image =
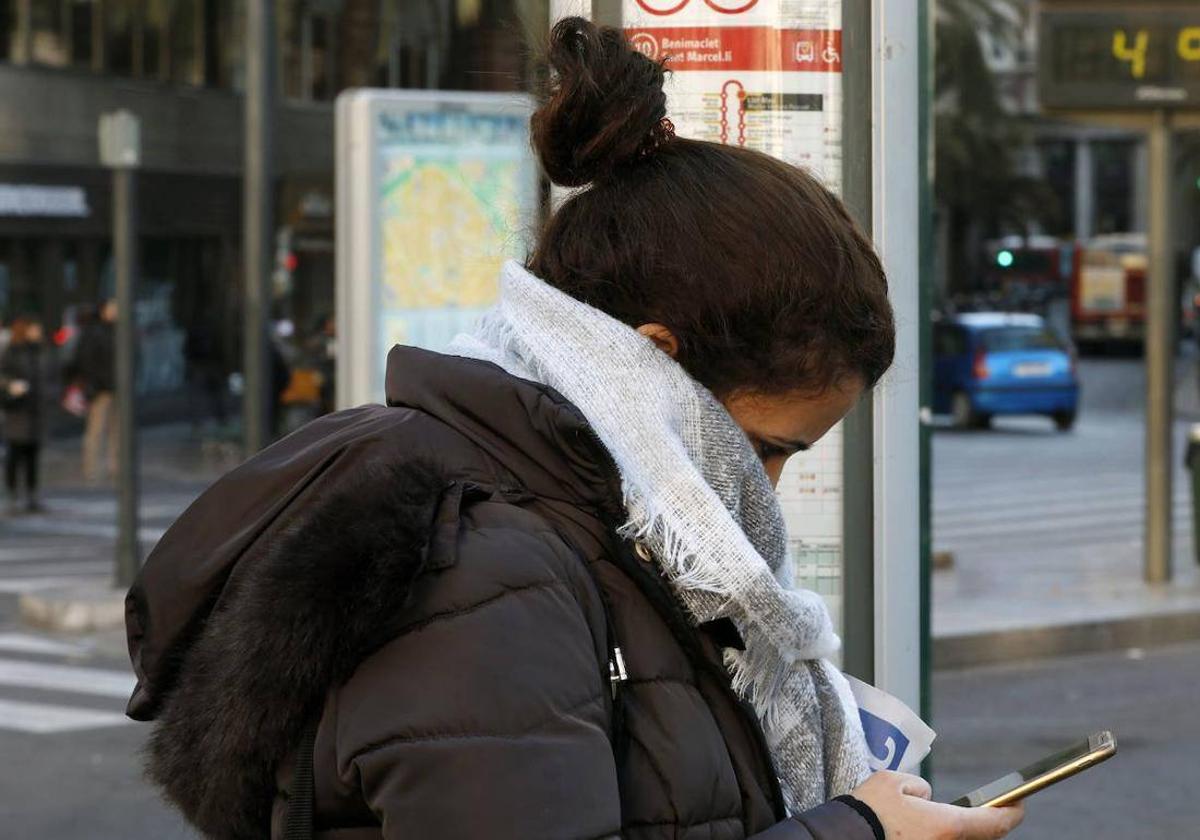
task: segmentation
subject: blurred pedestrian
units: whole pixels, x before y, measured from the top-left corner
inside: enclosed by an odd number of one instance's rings
[[[109,300],[101,307],[98,318],[85,328],[78,343],[72,369],[83,388],[88,404],[86,423],[83,441],[83,475],[88,482],[99,483],[102,479],[100,463],[103,456],[106,469],[105,475],[110,481],[116,476],[118,452],[118,430],[115,415],[115,325],[118,315],[116,300]]]
[[[316,328],[308,343],[308,358],[320,377],[320,414],[326,414],[334,411],[337,344],[336,321],[334,315],[324,315],[318,319]]]
[[[10,512],[20,510],[20,484],[24,484],[24,508],[31,513],[42,509],[38,493],[40,454],[44,438],[44,402],[46,394],[47,365],[44,350],[44,336],[41,324],[30,318],[18,317],[11,324],[11,338],[0,360],[0,392],[2,396],[7,446],[6,477]]]
[[[226,404],[227,378],[216,332],[207,321],[201,320],[193,324],[187,331],[183,350],[186,367],[186,379],[189,385],[189,397],[201,396],[203,408],[191,411],[193,422],[197,430],[205,417],[211,417],[218,427],[225,427],[228,417]]]
[[[160,541],[126,600],[130,649],[138,682],[128,710],[135,719],[157,719],[148,771],[204,835],[222,837],[328,836],[441,838],[698,837],[778,839],[1001,838],[1021,819],[1021,808],[961,808],[931,802],[929,785],[913,775],[870,773],[866,741],[847,680],[827,659],[839,644],[822,598],[791,583],[783,518],[774,489],[788,457],[817,443],[892,364],[896,336],[881,263],[838,199],[806,172],[745,148],[676,138],[665,116],[664,67],[629,46],[621,32],[570,17],[555,25],[548,53],[557,87],[532,119],[533,141],[550,178],[575,190],[546,225],[526,267],[510,261],[501,272],[501,302],[445,355],[409,347],[390,351],[385,406],[365,406],[316,421],[218,481]]]

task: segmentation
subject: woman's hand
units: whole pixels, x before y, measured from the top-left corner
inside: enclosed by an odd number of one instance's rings
[[[966,808],[928,801],[932,790],[926,781],[916,776],[888,771],[881,771],[874,774],[851,794],[874,810],[885,830],[887,840],[995,840],[1007,836],[1024,818],[1024,809],[1022,804],[1000,808]]]

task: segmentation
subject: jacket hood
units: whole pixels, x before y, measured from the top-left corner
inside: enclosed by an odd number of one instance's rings
[[[611,508],[620,498],[619,480],[607,452],[580,411],[556,390],[542,384],[517,378],[490,362],[438,353],[407,346],[395,346],[389,354],[384,386],[388,406],[415,408],[438,419],[477,444],[524,488],[536,495],[591,507]]]
[[[295,750],[307,722],[318,716],[329,689],[345,681],[361,661],[395,635],[413,579],[453,548],[459,505],[472,494],[535,495],[588,507],[619,506],[619,488],[600,445],[577,410],[550,389],[511,376],[489,363],[398,347],[388,356],[387,407],[367,406],[320,419],[255,456],[214,484],[180,517],[152,551],[126,599],[127,636],[137,684],[126,711],[132,719],[157,721],[148,749],[148,773],[191,822],[211,837],[262,837],[268,834],[277,767]]]

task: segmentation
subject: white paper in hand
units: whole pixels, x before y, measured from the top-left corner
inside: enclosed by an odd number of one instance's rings
[[[859,709],[869,753],[869,764],[873,770],[890,770],[913,773],[917,770],[921,762],[930,751],[937,734],[902,701],[879,689],[850,676],[846,675]]]

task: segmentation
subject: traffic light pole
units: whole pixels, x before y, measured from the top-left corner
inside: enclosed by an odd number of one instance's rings
[[[1175,295],[1174,291],[1171,204],[1172,125],[1170,111],[1160,110],[1154,114],[1149,136],[1150,194],[1149,233],[1149,279],[1146,350],[1147,383],[1146,434],[1146,501],[1145,580],[1149,583],[1165,583],[1171,579],[1172,542],[1172,446]]]

